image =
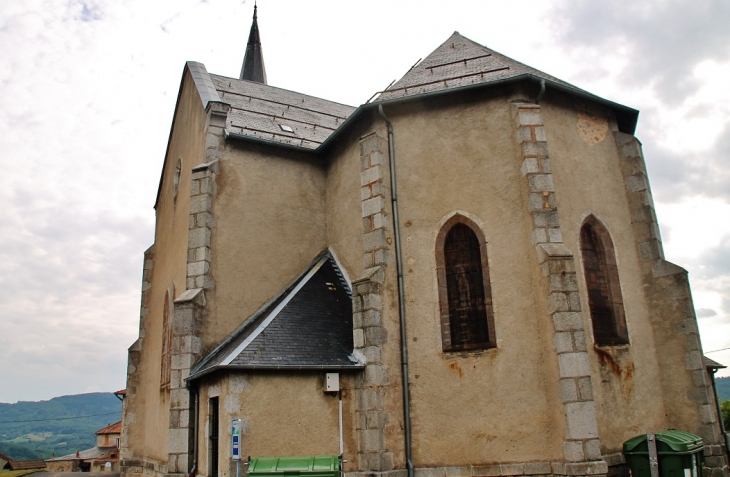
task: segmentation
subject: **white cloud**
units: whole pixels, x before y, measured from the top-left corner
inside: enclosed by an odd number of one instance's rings
[[[252,2],[237,0],[171,0],[152,2],[137,0],[8,1],[0,2],[0,165],[0,199],[6,205],[0,212],[4,233],[0,241],[0,283],[5,290],[0,301],[0,363],[0,381],[22,383],[12,389],[0,386],[0,401],[49,398],[61,394],[123,388],[127,349],[137,335],[142,253],[153,242],[153,204],[184,61],[202,61],[212,73],[238,75],[250,24]],[[455,30],[512,57],[613,100],[642,109],[640,128],[662,224],[669,228],[664,238],[668,256],[690,270],[699,307],[717,312],[701,320],[706,349],[722,344],[717,336],[729,336],[730,291],[716,280],[693,277],[729,275],[730,265],[723,262],[725,228],[716,217],[728,217],[730,180],[723,162],[730,153],[730,98],[722,79],[728,77],[728,31],[722,23],[724,3],[647,2],[588,4],[571,1],[541,2],[456,1],[448,5],[434,0],[389,2],[385,0],[321,1],[282,0],[259,3],[259,21],[270,84],[354,105],[364,102],[445,40]]]

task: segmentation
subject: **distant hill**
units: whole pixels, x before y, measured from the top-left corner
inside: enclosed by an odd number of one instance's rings
[[[730,377],[726,377],[722,378],[715,378],[716,386],[720,401],[730,400]]]
[[[23,401],[12,404],[0,403],[0,453],[17,460],[32,459],[49,459],[53,453],[57,457],[93,447],[96,441],[94,432],[121,419],[121,401],[115,397],[113,393],[89,393],[57,397],[46,401],[31,402]]]

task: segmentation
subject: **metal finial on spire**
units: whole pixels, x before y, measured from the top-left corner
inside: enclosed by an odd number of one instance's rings
[[[255,2],[253,20],[247,45],[241,72],[240,79],[266,84],[267,83],[259,32],[257,21],[257,6]]]

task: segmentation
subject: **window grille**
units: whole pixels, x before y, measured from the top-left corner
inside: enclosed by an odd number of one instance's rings
[[[613,244],[607,230],[595,218],[590,217],[581,229],[581,248],[585,280],[587,291],[595,344],[599,346],[606,346],[628,344],[628,337],[621,291]]]
[[[463,216],[456,216],[444,225],[437,241],[437,257],[443,351],[457,351],[476,350],[495,347],[492,303],[486,247],[486,243],[477,226]]]
[[[165,294],[163,313],[162,336],[161,367],[160,382],[160,389],[169,389],[171,377],[171,359],[172,337],[172,327],[170,322],[171,302],[169,291]]]

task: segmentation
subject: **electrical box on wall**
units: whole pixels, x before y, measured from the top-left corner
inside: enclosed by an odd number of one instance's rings
[[[339,392],[340,388],[339,383],[339,373],[326,373],[325,376],[324,388],[324,392]]]

